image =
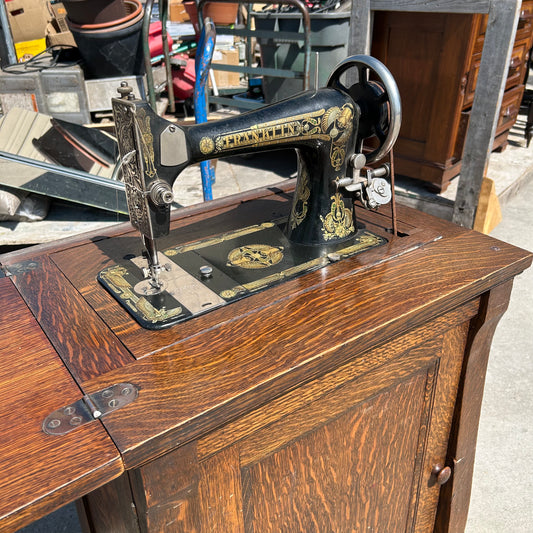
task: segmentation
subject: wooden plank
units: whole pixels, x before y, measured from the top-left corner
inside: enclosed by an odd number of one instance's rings
[[[428,12],[455,13],[488,13],[493,2],[489,0],[390,0],[370,0],[372,10],[395,11]],[[354,4],[359,3],[355,0]]]
[[[29,307],[38,319],[41,326],[78,383],[126,364],[132,360],[132,356],[109,330],[103,321],[97,316],[49,258],[43,257],[38,260],[13,264],[9,266],[13,281]]]
[[[462,166],[454,208],[453,222],[469,228],[473,227],[482,181],[485,175],[499,117],[499,111],[505,87],[508,67],[512,52],[521,5],[521,0],[493,2],[490,11],[472,110],[465,143]]]
[[[353,0],[350,18],[350,27],[348,45],[348,55],[361,54],[370,54],[372,29],[370,4],[372,0]]]
[[[42,431],[43,420],[52,412],[80,399],[82,393],[64,366],[10,280],[6,277],[0,280],[0,389],[0,418],[2,425],[0,436],[0,529],[5,533],[15,531],[24,526],[118,476],[123,470],[119,454],[99,421],[89,423],[64,436],[49,436]]]
[[[488,234],[502,221],[502,215],[498,197],[496,193],[494,181],[489,178],[483,178],[478,205],[473,229],[483,233]]]

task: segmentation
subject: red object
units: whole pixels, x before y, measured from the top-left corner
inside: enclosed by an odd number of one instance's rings
[[[162,21],[157,21],[150,24],[149,31],[149,49],[151,57],[155,57],[163,54],[162,27]],[[169,51],[172,47],[173,39],[167,32],[168,39]]]
[[[186,68],[174,69],[172,73],[174,93],[177,100],[184,100],[191,97],[193,95],[196,76],[195,71],[195,59],[187,58]]]

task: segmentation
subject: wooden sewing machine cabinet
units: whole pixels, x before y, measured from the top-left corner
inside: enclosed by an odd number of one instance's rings
[[[0,339],[0,398],[1,430],[0,529],[11,532],[76,499],[83,527],[89,532],[202,531],[230,532],[461,531],[466,523],[478,421],[491,336],[509,301],[513,277],[529,266],[533,257],[528,252],[408,208],[399,207],[399,236],[391,236],[389,208],[376,212],[358,211],[359,222],[388,239],[385,244],[290,280],[183,323],[157,331],[142,329],[96,280],[97,273],[126,255],[140,252],[140,238],[129,224],[49,245],[30,248],[2,256]],[[178,211],[169,236],[160,240],[161,249],[288,215],[292,183],[274,188],[258,190]],[[46,434],[42,427],[49,414],[86,396],[124,382],[138,388],[138,397],[123,407],[61,435]]]

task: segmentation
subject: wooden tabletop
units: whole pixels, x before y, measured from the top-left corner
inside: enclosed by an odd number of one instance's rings
[[[143,330],[95,279],[98,272],[128,254],[140,254],[141,240],[128,223],[66,241],[0,256],[8,277],[2,278],[0,302],[5,306],[0,321],[0,393],[4,449],[0,484],[2,524],[20,526],[85,493],[119,475],[122,469],[134,468],[182,444],[202,436],[294,388],[419,325],[474,298],[513,277],[531,264],[531,253],[410,209],[399,207],[399,236],[391,237],[387,207],[378,212],[359,211],[359,218],[368,228],[388,238],[388,243],[266,290],[166,330],[156,331]],[[260,190],[181,210],[172,224],[171,234],[159,241],[159,249],[285,216],[290,208],[290,183],[285,190]],[[46,414],[82,396],[125,381],[140,388],[136,401],[64,436],[45,436],[40,429]],[[330,335],[342,340],[340,349],[327,349]]]
[[[46,435],[42,430],[43,419],[50,413],[79,399],[82,393],[10,280],[4,276],[0,281],[0,405],[1,431],[0,435],[1,463],[0,486],[0,530],[7,531],[15,530],[86,492],[91,491],[124,471],[120,454],[100,422],[96,421],[62,437]]]

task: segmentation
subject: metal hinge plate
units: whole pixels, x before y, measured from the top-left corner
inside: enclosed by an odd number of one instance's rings
[[[93,421],[130,403],[136,399],[138,395],[138,387],[128,383],[119,383],[96,392],[84,396],[75,403],[63,407],[53,412],[45,418],[42,425],[42,429],[46,434],[55,435],[63,435],[68,433],[78,427]]]

